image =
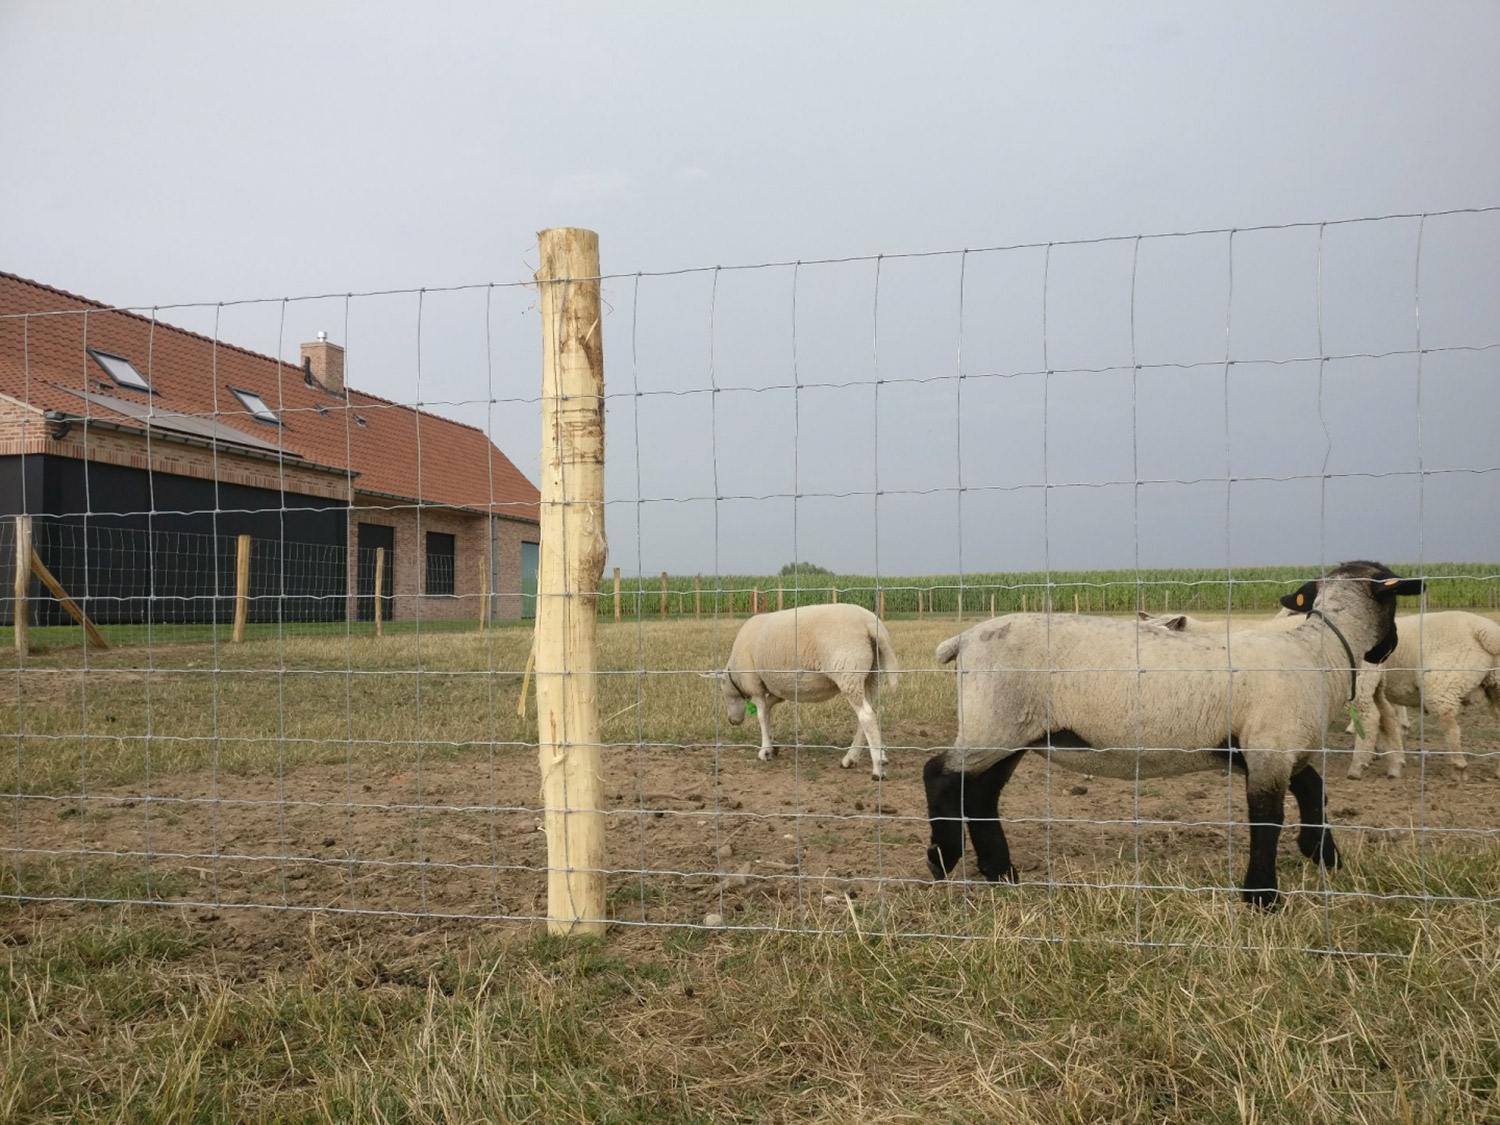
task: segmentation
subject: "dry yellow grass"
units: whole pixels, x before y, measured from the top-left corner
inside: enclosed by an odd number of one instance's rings
[[[17,888],[64,887],[81,865],[64,856],[51,870],[17,859],[1,877],[0,1121],[706,1122],[710,1121],[1371,1122],[1500,1121],[1500,845],[1484,833],[1460,839],[1388,836],[1352,841],[1337,887],[1356,895],[1319,898],[1317,873],[1295,864],[1287,877],[1305,893],[1274,918],[1247,913],[1229,890],[1139,890],[1130,856],[1059,855],[1053,874],[1080,887],[894,884],[881,893],[824,904],[820,896],[747,898],[737,931],[626,924],[665,917],[670,898],[624,897],[619,922],[601,942],[552,941],[529,925],[229,909],[67,907],[20,900]],[[204,775],[299,778],[331,762],[400,770],[418,750],[432,761],[484,764],[492,743],[530,743],[534,721],[514,714],[529,634],[502,628],[485,635],[260,641],[237,647],[162,646],[100,653],[83,673],[77,652],[40,653],[16,677],[0,726],[15,735],[15,793],[72,793],[84,768],[92,785],[140,786],[148,747],[153,780],[189,787]],[[680,769],[700,787],[710,765],[729,762],[765,784],[787,784],[791,762],[757,763],[729,737],[699,672],[723,660],[734,625],[606,625],[601,631],[606,739],[683,746]],[[953,679],[930,669],[932,646],[955,628],[949,620],[892,623],[906,679],[884,702],[889,741],[914,748],[940,745],[953,734]],[[1183,846],[1151,855],[1146,874],[1163,889],[1222,886],[1223,852]],[[800,715],[802,746],[846,743],[853,717],[833,703]],[[806,780],[862,794],[871,784],[807,750]],[[915,748],[886,791],[918,817]],[[893,862],[920,851],[920,831],[898,818],[887,828]],[[139,883],[109,883],[101,867],[93,890],[140,897]],[[1388,792],[1366,784],[1337,801]],[[790,742],[791,715],[780,713],[777,730]]]

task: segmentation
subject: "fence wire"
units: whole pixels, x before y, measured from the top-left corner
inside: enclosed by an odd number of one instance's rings
[[[1500,292],[1478,263],[1500,253],[1500,207],[1371,219],[606,275],[607,522],[612,558],[593,602],[601,620],[596,689],[605,755],[607,912],[615,926],[993,937],[998,914],[1016,939],[1176,944],[1185,911],[1250,923],[1239,896],[1251,836],[1244,783],[1229,772],[1068,772],[1047,753],[1021,765],[997,804],[1017,868],[1015,885],[987,882],[970,846],[949,880],[932,880],[924,765],[958,742],[961,691],[935,646],[992,615],[1039,614],[1046,640],[1078,618],[1192,613],[1230,637],[1273,616],[1281,598],[1343,559],[1374,555],[1428,591],[1400,620],[1421,642],[1424,696],[1407,709],[1405,769],[1393,753],[1351,779],[1357,725],[1381,720],[1330,695],[1312,762],[1325,781],[1340,868],[1303,862],[1292,809],[1276,865],[1290,923],[1275,941],[1285,947],[1398,957],[1435,927],[1500,906],[1500,670],[1439,644],[1439,611],[1496,623]],[[526,285],[461,286],[116,311],[5,278],[3,391],[27,409],[7,416],[10,512],[28,517],[38,559],[109,643],[100,649],[17,554],[16,519],[0,518],[0,620],[26,615],[29,651],[8,647],[16,689],[0,722],[14,747],[6,899],[529,921],[547,917],[535,706],[526,697],[537,555],[533,490],[540,335]],[[854,604],[882,619],[901,669],[872,699],[888,759],[883,778],[853,756],[858,720],[847,702],[789,699],[775,711],[773,757],[760,761],[758,715],[740,718],[721,678],[740,628],[770,612]],[[333,323],[344,341],[338,378],[283,357],[290,339]],[[1154,672],[1136,641],[1134,731],[1118,753],[1142,750],[1142,686]],[[153,393],[111,385],[94,352],[132,362]],[[1464,686],[1453,713],[1435,705],[1437,676]],[[273,408],[270,422],[241,410],[247,389]],[[798,613],[791,652],[815,651]],[[251,537],[248,579],[236,572],[242,535]],[[1177,669],[1230,676],[1228,660]]]

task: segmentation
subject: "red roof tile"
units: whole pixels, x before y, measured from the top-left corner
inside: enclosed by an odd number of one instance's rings
[[[217,424],[254,439],[246,445],[272,444],[302,465],[353,477],[354,491],[484,510],[535,521],[539,491],[479,429],[350,388],[345,398],[305,383],[302,368],[130,312],[109,309],[99,303],[10,274],[0,273],[0,392],[35,408],[97,418],[140,430],[140,417],[109,409],[99,397],[115,398],[202,420],[199,429]],[[121,389],[85,351],[86,347],[128,358],[157,393]],[[280,427],[254,419],[229,388],[254,392],[284,420]]]

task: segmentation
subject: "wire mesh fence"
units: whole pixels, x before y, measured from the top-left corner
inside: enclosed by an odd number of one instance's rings
[[[577,604],[600,617],[595,682],[603,759],[605,920],[614,925],[993,936],[998,915],[1016,939],[1180,942],[1184,915],[1249,926],[1240,896],[1258,817],[1236,772],[1235,704],[1220,707],[1223,746],[1216,770],[1144,769],[1152,743],[1064,731],[968,820],[1007,830],[1015,883],[990,884],[973,849],[937,884],[927,854],[938,832],[923,770],[963,740],[959,678],[934,650],[992,614],[1036,613],[1047,639],[1070,618],[1135,630],[1136,611],[1198,614],[1228,640],[1224,657],[1188,665],[1174,707],[1212,696],[1201,684],[1243,684],[1232,639],[1341,559],[1379,555],[1399,576],[1426,580],[1426,615],[1403,603],[1399,626],[1424,640],[1420,668],[1475,675],[1458,700],[1459,744],[1421,690],[1408,710],[1402,776],[1347,779],[1361,722],[1380,729],[1382,700],[1346,700],[1351,665],[1337,645],[1291,671],[1318,677],[1319,732],[1297,761],[1323,778],[1340,867],[1304,862],[1296,823],[1315,820],[1299,789],[1277,861],[1288,947],[1400,956],[1434,927],[1491,915],[1500,899],[1494,768],[1500,761],[1500,661],[1439,651],[1436,610],[1495,622],[1499,297],[1475,247],[1500,248],[1500,209],[841,260],[606,275],[606,523],[613,566]],[[50,571],[112,642],[98,650],[38,588],[31,651],[15,655],[3,726],[12,754],[6,897],[34,900],[153,903],[535,921],[547,917],[548,852],[529,664],[538,562],[534,488],[509,476],[536,445],[538,344],[531,288],[495,285],[120,312],[33,294],[34,307],[4,309],[10,395],[26,404],[12,489]],[[857,708],[807,692],[747,712],[741,683],[718,679],[747,620],[835,601],[881,618],[895,658],[868,698],[888,760],[882,777],[841,765],[860,743]],[[157,392],[149,411],[113,407],[89,348],[127,357]],[[342,323],[337,380],[304,344],[304,366],[280,359],[290,334]],[[228,640],[240,595],[237,512],[260,521],[249,571],[246,641]],[[1066,769],[1067,733],[1135,763]],[[1119,668],[1146,694],[1159,668],[1137,654]],[[276,421],[247,417],[225,388],[252,389]],[[15,590],[14,521],[0,519],[0,557]],[[1044,711],[1068,671],[1038,658]],[[774,713],[768,754],[757,724]]]

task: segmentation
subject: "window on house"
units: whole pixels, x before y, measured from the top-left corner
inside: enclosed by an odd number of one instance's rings
[[[455,592],[455,535],[436,532],[427,532],[426,537],[426,594],[430,596],[453,596]]]
[[[128,359],[90,348],[86,351],[105,371],[117,386],[150,393],[153,389]]]
[[[230,389],[250,414],[259,420],[276,425],[280,425],[280,420],[275,412],[256,393],[231,387]]]

